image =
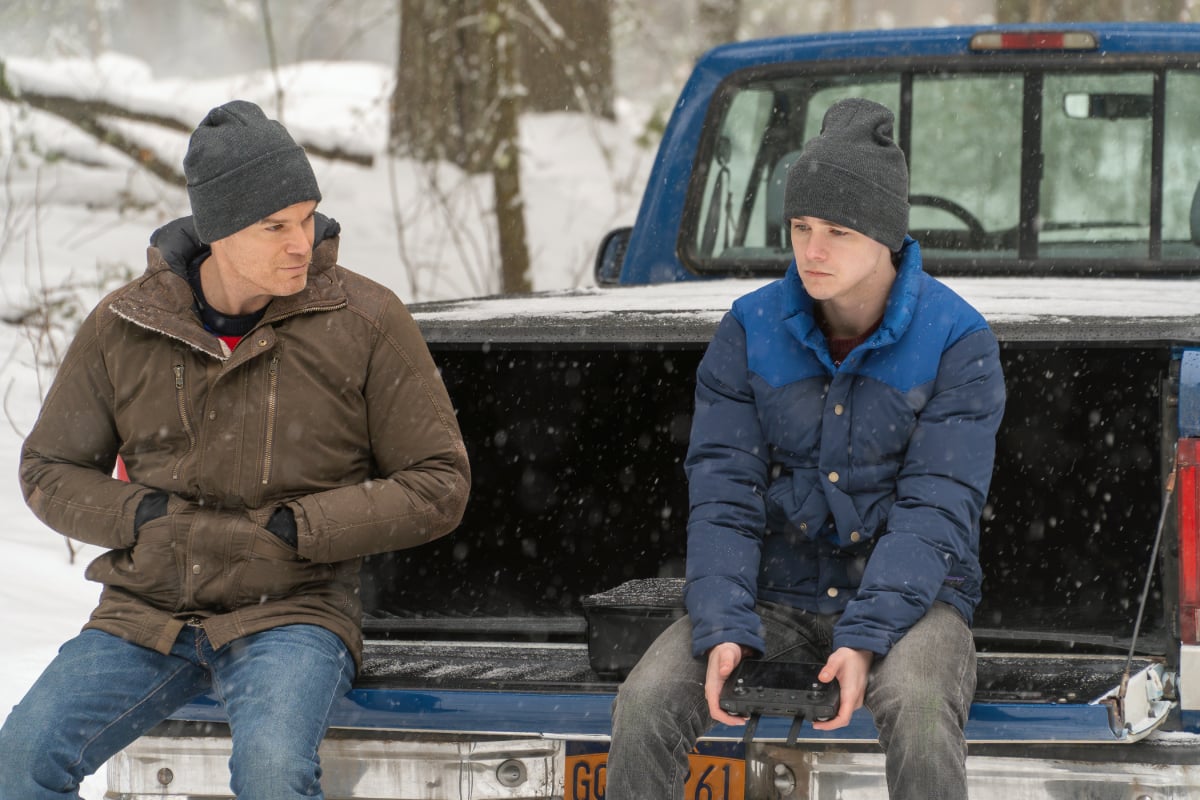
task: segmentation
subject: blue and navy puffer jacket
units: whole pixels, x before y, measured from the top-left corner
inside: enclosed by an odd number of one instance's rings
[[[777,602],[823,614],[842,613],[834,629],[834,649],[845,646],[885,655],[937,599],[953,605],[969,624],[980,598],[979,521],[992,473],[996,435],[1006,400],[997,342],[982,316],[946,286],[923,272],[918,244],[907,238],[880,328],[835,366],[794,263],[785,277],[737,300],[721,323],[699,367],[691,442],[686,464],[690,494],[686,602],[694,627],[694,654],[699,657],[720,642],[736,642],[764,652],[760,620],[754,610],[756,600]]]

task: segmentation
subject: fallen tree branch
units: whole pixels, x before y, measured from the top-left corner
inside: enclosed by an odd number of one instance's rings
[[[191,125],[169,116],[129,109],[100,99],[83,99],[67,96],[14,90],[6,78],[4,63],[0,60],[0,99],[23,104],[31,108],[55,115],[122,153],[164,181],[181,186],[185,184],[185,177],[179,168],[161,159],[149,149],[136,142],[105,122],[104,118],[115,118],[154,125],[187,134],[193,130]],[[373,156],[319,146],[300,141],[308,153],[327,159],[345,161],[365,166],[372,166]]]
[[[70,97],[47,95],[35,92],[16,92],[6,78],[3,62],[0,62],[0,99],[18,103],[57,116],[87,133],[99,141],[116,149],[164,181],[182,186],[186,182],[181,171],[156,156],[153,152],[130,139],[102,121],[102,117],[111,116],[158,124],[176,130],[187,130],[178,121],[156,115],[138,114],[103,101],[78,99]]]

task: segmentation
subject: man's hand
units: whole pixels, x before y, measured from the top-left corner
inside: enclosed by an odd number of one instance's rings
[[[168,493],[160,490],[153,490],[143,495],[135,512],[133,537],[135,544],[141,528],[144,524],[167,514],[169,497]]]
[[[722,710],[719,706],[719,698],[723,687],[730,674],[743,658],[742,645],[727,642],[716,645],[709,651],[707,669],[704,689],[710,715],[714,721],[730,725],[745,725],[746,718],[734,716]]]
[[[849,723],[852,713],[863,705],[869,672],[875,655],[871,651],[859,650],[843,647],[833,652],[818,675],[820,681],[827,683],[835,678],[839,681],[840,693],[840,701],[839,712],[835,718],[822,722],[813,721],[813,728],[817,730],[834,730],[845,726]]]
[[[292,549],[298,549],[298,533],[294,513],[290,507],[285,505],[280,505],[275,510],[264,527]]]

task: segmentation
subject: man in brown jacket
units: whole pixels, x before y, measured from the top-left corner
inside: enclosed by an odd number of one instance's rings
[[[285,129],[250,102],[234,101],[212,110],[193,133],[184,163],[193,215],[160,228],[151,239],[146,273],[104,299],[81,325],[22,452],[20,478],[27,503],[50,527],[74,539],[108,548],[85,573],[104,586],[99,605],[79,636],[67,643],[0,729],[0,800],[78,797],[79,783],[115,753],[193,697],[209,690],[224,703],[233,734],[232,791],[243,800],[322,797],[317,752],[334,702],[348,690],[361,658],[359,558],[418,545],[450,532],[460,521],[470,486],[469,467],[453,408],[419,330],[393,292],[336,264],[339,224],[315,212],[321,194],[307,157]],[[118,457],[127,470],[128,482],[112,478]]]

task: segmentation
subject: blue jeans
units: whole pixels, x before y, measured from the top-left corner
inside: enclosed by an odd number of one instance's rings
[[[289,800],[293,798],[322,798],[318,752],[334,702],[349,690],[354,674],[354,661],[342,641],[332,632],[313,625],[290,625],[248,636],[214,651],[201,627],[186,626],[167,656],[99,631],[87,630],[66,643],[0,729],[0,800],[40,800],[78,798],[79,783],[111,757],[188,701],[211,689],[224,704],[232,732],[231,789],[240,800]]]
[[[888,790],[892,800],[966,800],[964,727],[976,685],[976,656],[971,632],[962,617],[949,605],[937,603],[895,646],[886,657],[874,660],[864,703],[873,715],[885,755]],[[613,709],[613,725],[605,800],[666,800],[683,798],[690,750],[713,724],[703,693],[707,659],[691,656],[692,625],[686,616],[671,626],[653,643],[620,688]],[[817,615],[775,604],[761,603],[757,608],[766,632],[767,658],[788,651],[782,660],[825,660],[830,652],[834,616]]]

